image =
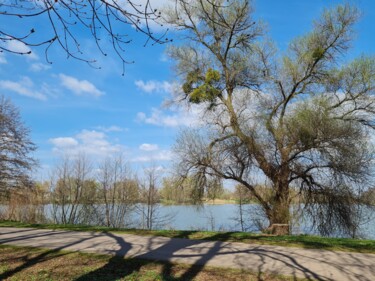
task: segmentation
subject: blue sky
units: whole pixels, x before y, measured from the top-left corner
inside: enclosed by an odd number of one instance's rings
[[[122,76],[122,65],[114,53],[109,52],[107,57],[102,57],[86,33],[77,30],[84,50],[88,56],[97,58],[102,69],[95,69],[80,61],[68,58],[58,46],[52,47],[50,53],[51,65],[47,64],[44,55],[43,48],[34,48],[32,55],[0,54],[0,93],[10,98],[20,110],[24,121],[31,130],[31,138],[39,148],[34,155],[40,161],[41,169],[36,175],[40,179],[44,177],[47,171],[61,155],[82,151],[97,161],[108,155],[122,153],[136,169],[152,162],[169,168],[172,156],[171,149],[177,133],[182,127],[196,124],[193,112],[162,108],[163,101],[169,97],[173,84],[176,79],[172,70],[172,62],[167,59],[165,52],[166,45],[144,45],[146,38],[136,32],[129,26],[125,26],[133,40],[132,44],[127,45],[125,58],[136,63],[125,65],[125,76]],[[312,25],[312,21],[318,17],[325,7],[333,6],[343,1],[324,0],[255,0],[255,17],[267,23],[269,35],[281,50],[285,50],[290,40],[309,31]],[[362,10],[362,18],[356,27],[357,37],[349,54],[349,59],[363,53],[375,55],[375,0],[351,0]],[[14,32],[22,32],[25,25],[18,19],[12,20],[3,16],[0,20],[0,25],[9,28]],[[48,25],[41,20],[33,19],[42,32],[48,32]],[[167,1],[153,0],[158,5]],[[171,37],[176,36],[170,32]]]

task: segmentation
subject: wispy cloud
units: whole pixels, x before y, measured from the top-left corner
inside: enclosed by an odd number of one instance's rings
[[[168,56],[167,54],[163,53],[162,53],[159,58],[159,61],[163,62],[167,62],[171,60]]]
[[[103,92],[96,88],[97,87],[90,82],[86,80],[78,80],[77,78],[63,74],[59,74],[61,85],[68,89],[77,95],[81,96],[84,95],[98,97],[104,95],[104,92]]]
[[[29,47],[23,43],[15,40],[7,40],[5,48],[6,48],[12,51],[13,52],[25,54],[26,58],[29,59],[34,60],[38,60],[39,58],[37,54],[30,49],[30,47]]]
[[[128,130],[127,128],[123,128],[118,126],[113,125],[108,127],[102,126],[100,126],[94,127],[98,130],[104,132],[123,132]]]
[[[176,85],[172,83],[165,81],[160,81],[152,80],[146,81],[140,80],[136,80],[135,83],[138,89],[144,92],[149,93],[172,93]]]
[[[159,149],[159,146],[157,144],[153,144],[143,143],[145,144],[141,144],[139,147],[140,150],[147,151],[155,151]]]
[[[122,145],[111,143],[105,133],[92,130],[83,130],[74,136],[68,137],[58,137],[49,139],[49,141],[53,146],[53,152],[64,155],[77,155],[83,153],[89,156],[100,157],[104,157],[116,154],[121,152],[125,149]]]
[[[164,161],[168,161],[172,160],[173,156],[172,152],[168,150],[160,150],[162,151],[157,151],[143,155],[138,156],[133,158],[131,161],[134,162],[153,162]]]
[[[51,66],[47,64],[41,63],[34,63],[30,65],[29,69],[34,72],[39,72],[47,70],[51,68]]]
[[[0,52],[0,64],[6,64],[7,62],[4,52]]]
[[[28,77],[24,76],[26,77],[22,77],[20,81],[14,82],[16,81],[4,80],[0,80],[0,88],[14,92],[20,95],[29,97],[41,100],[46,100],[47,98],[48,97],[39,91],[34,89],[34,84],[32,80]]]
[[[50,139],[50,142],[57,148],[61,149],[65,149],[75,147],[79,145],[79,143],[75,138],[69,137],[60,137],[56,138]]]
[[[200,119],[201,114],[199,109],[190,108],[192,109],[179,108],[178,110],[166,112],[156,108],[152,108],[150,116],[143,112],[138,112],[137,114],[136,121],[158,126],[168,127],[191,126],[196,127],[194,126],[199,126],[202,122]]]

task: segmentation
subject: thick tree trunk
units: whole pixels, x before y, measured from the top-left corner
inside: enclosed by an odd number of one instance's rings
[[[289,235],[290,213],[290,200],[289,196],[288,173],[284,172],[274,183],[275,193],[272,202],[272,210],[268,215],[270,224],[267,230],[269,233],[277,235]]]

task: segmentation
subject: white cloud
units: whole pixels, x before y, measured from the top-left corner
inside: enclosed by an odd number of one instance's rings
[[[172,93],[176,85],[168,82],[166,81],[158,81],[154,80],[146,81],[146,82],[142,80],[136,80],[134,84],[138,87],[137,88],[144,92],[149,93]]]
[[[159,109],[153,108],[152,109],[151,115],[147,116],[144,112],[138,112],[137,115],[136,120],[144,123],[159,126],[169,127],[188,126],[199,126],[202,122],[200,117],[202,113],[198,107],[193,108],[193,107],[189,109],[184,108],[180,108],[175,111],[170,112],[166,113]]]
[[[57,147],[62,148],[69,148],[74,147],[79,145],[77,144],[79,144],[77,140],[71,137],[60,137],[56,138],[50,139],[50,142]]]
[[[62,137],[52,138],[48,140],[53,146],[53,152],[64,155],[77,155],[83,153],[89,156],[100,157],[104,157],[120,153],[124,150],[124,147],[118,144],[111,143],[108,139],[105,133],[92,130],[82,130],[81,132],[72,137]]]
[[[34,72],[38,72],[47,70],[51,68],[51,66],[47,64],[39,63],[35,63],[31,64],[31,65],[29,69]]]
[[[6,64],[7,62],[4,52],[0,52],[0,64]]]
[[[141,144],[139,147],[140,150],[147,151],[154,151],[159,149],[158,145],[157,144],[153,144],[143,143],[145,144]]]
[[[20,95],[21,95],[41,100],[45,100],[47,99],[46,95],[45,95],[39,91],[35,90],[33,90],[34,86],[34,84],[32,80],[28,77],[22,77],[21,81],[16,82],[8,80],[0,80],[0,88],[12,91]]]
[[[97,97],[104,95],[104,92],[103,92],[99,90],[90,82],[86,80],[78,80],[77,78],[63,74],[59,74],[59,77],[62,85],[73,92],[77,95],[87,95]]]
[[[96,129],[100,131],[107,132],[120,132],[127,131],[127,129],[126,128],[122,128],[118,126],[113,125],[108,127],[101,126],[97,126]]]
[[[170,59],[167,54],[163,53],[159,58],[160,61],[162,62],[166,62],[170,61]]]
[[[5,48],[6,48],[12,51],[13,52],[24,54],[29,59],[33,60],[37,60],[39,59],[38,55],[34,52],[31,51],[30,47],[19,41],[15,40],[7,40]]]
[[[150,153],[145,155],[138,156],[132,159],[131,161],[134,162],[150,162],[165,161],[169,161],[173,159],[173,155],[171,151],[167,150],[162,150],[162,151]]]

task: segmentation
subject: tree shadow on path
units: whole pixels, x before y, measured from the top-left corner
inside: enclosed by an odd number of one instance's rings
[[[63,256],[67,254],[62,252],[61,251],[69,247],[83,242],[95,238],[93,237],[86,237],[88,238],[83,238],[56,248],[44,252],[36,256],[26,260],[19,266],[11,270],[4,272],[0,274],[0,280],[4,280],[11,277],[17,273],[22,271],[39,263],[46,260],[54,258],[58,256]],[[56,234],[52,232],[47,233],[33,234],[27,235],[23,235],[20,237],[1,240],[0,244],[11,243],[22,240],[29,239],[44,237],[51,237]],[[57,254],[52,256],[51,254]]]
[[[165,239],[166,243],[161,243],[160,237],[149,237],[144,248],[140,254],[132,254],[134,258],[124,260],[127,253],[131,248],[130,244],[126,242],[122,237],[107,233],[107,235],[114,239],[121,248],[114,252],[115,256],[110,259],[107,264],[100,268],[84,275],[76,279],[78,281],[99,280],[112,281],[120,279],[140,272],[142,267],[148,264],[157,262],[162,264],[162,269],[160,274],[163,280],[173,280],[177,281],[188,280],[193,280],[200,273],[213,257],[223,256],[225,260],[226,255],[239,255],[250,254],[257,255],[262,262],[258,269],[254,272],[258,280],[263,280],[264,274],[264,270],[263,266],[267,263],[266,259],[269,258],[279,261],[294,269],[294,273],[291,277],[297,280],[297,272],[304,272],[304,277],[308,280],[329,280],[318,275],[302,265],[295,259],[284,254],[272,251],[262,249],[236,250],[237,249],[229,250],[227,243],[218,241],[205,244],[209,241],[198,240],[178,239]],[[183,273],[176,277],[174,271],[175,263],[182,263],[186,265]],[[178,252],[185,249],[190,249],[189,253]],[[246,264],[242,267],[246,270]],[[246,262],[251,263],[251,259]],[[226,251],[221,251],[226,248],[227,247]],[[241,266],[240,262],[236,263]]]
[[[362,258],[355,260],[355,254],[349,258],[348,253],[345,261],[336,263],[335,258],[339,259],[339,252],[332,256],[332,252],[325,252],[330,259],[326,259],[323,252],[313,256],[309,256],[309,252],[299,252],[293,253],[293,250],[264,246],[247,245],[239,243],[232,243],[217,241],[193,240],[177,238],[153,237],[140,237],[133,235],[119,235],[111,233],[89,233],[77,234],[77,232],[57,231],[30,233],[20,231],[19,236],[5,238],[4,236],[0,237],[0,244],[33,245],[34,243],[40,247],[54,247],[53,250],[46,251],[30,258],[26,257],[18,267],[0,274],[0,280],[12,277],[15,274],[46,260],[65,255],[61,250],[87,251],[113,255],[105,258],[105,265],[88,273],[84,273],[76,279],[80,281],[89,280],[101,280],[112,281],[127,277],[137,279],[144,276],[145,271],[152,269],[159,278],[178,281],[187,280],[194,280],[206,266],[223,267],[233,267],[247,271],[252,271],[255,275],[257,280],[263,280],[265,276],[263,272],[270,272],[274,274],[286,274],[295,279],[302,278],[309,280],[331,280],[335,278],[323,277],[320,272],[315,272],[305,264],[309,260],[319,265],[322,263],[342,274],[349,276],[348,280],[357,280],[368,281],[373,280],[368,275],[375,272],[375,268],[371,270],[371,259],[366,261]],[[355,267],[361,268],[360,272],[351,272]],[[221,233],[217,237],[212,235],[211,240],[220,239]],[[53,246],[51,240],[58,242]],[[177,266],[180,262],[184,266]],[[79,247],[73,246],[82,243]]]
[[[102,234],[115,240],[120,249],[116,250],[111,253],[113,255],[106,264],[102,267],[81,276],[75,280],[79,281],[106,280],[117,280],[133,273],[134,270],[139,270],[142,265],[140,261],[138,266],[136,262],[132,261],[132,265],[128,267],[124,267],[124,258],[127,253],[131,248],[131,244],[126,242],[122,237],[113,234],[109,232]]]

